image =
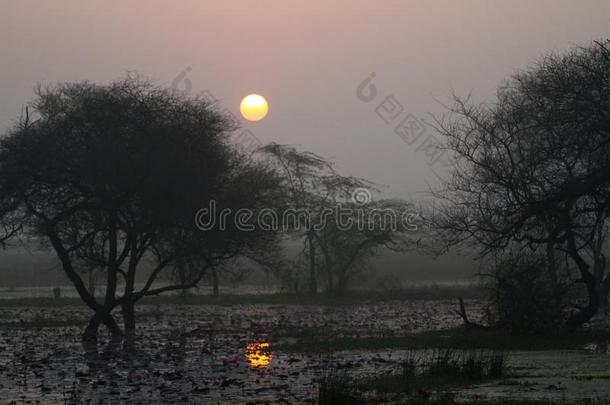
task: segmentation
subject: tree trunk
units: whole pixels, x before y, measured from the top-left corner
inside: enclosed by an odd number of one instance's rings
[[[583,280],[586,286],[589,299],[588,300],[588,304],[575,313],[570,316],[566,323],[566,331],[572,332],[579,328],[582,325],[586,323],[594,317],[598,312],[600,299],[598,288],[594,279],[592,280]]]
[[[309,277],[309,290],[310,294],[315,295],[317,292],[317,281],[316,270],[315,249],[314,240],[313,236],[310,234],[308,235],[309,251],[310,272]]]
[[[325,267],[327,275],[327,291],[329,292],[333,292],[334,290],[333,269],[333,263],[327,248],[323,249],[324,253],[325,263]]]
[[[95,297],[95,292],[96,288],[95,281],[95,271],[96,270],[93,269],[89,270],[88,287],[88,291],[91,296],[94,297]]]
[[[98,332],[99,326],[102,321],[100,316],[96,312],[90,319],[88,324],[83,333],[82,337],[83,341],[87,341],[88,342],[97,344],[98,336]]]
[[[595,276],[598,281],[599,305],[600,309],[605,310],[608,304],[608,297],[610,286],[610,277],[606,273],[606,259],[605,255],[601,251],[604,246],[600,243],[596,248],[594,252],[594,272]]]
[[[329,252],[328,246],[325,242],[325,239],[322,239],[319,235],[314,232],[312,232],[308,235],[312,237],[309,241],[313,242],[314,238],[323,254],[324,262],[324,269],[326,273],[327,279],[327,292],[331,292],[335,290],[334,289],[333,265],[331,256]],[[315,250],[313,253],[313,259],[315,262]],[[315,264],[314,267],[315,270]]]
[[[180,284],[185,284],[188,282],[184,260],[180,259],[177,262],[177,277]],[[179,292],[180,299],[184,301],[187,299],[187,298],[189,291],[188,289],[184,289]]]
[[[610,276],[606,276],[600,283],[599,294],[599,308],[605,312],[606,308],[608,307],[608,301],[610,293]]]
[[[331,269],[327,269],[327,274],[328,282],[327,280],[328,286],[328,292],[333,292],[334,290],[334,286],[332,270]]]
[[[212,269],[212,273],[213,293],[213,297],[215,298],[219,297],[219,279],[217,270],[214,266]]]
[[[588,304],[577,312],[571,315],[567,321],[565,327],[567,331],[572,332],[579,328],[582,325],[587,322],[597,314],[599,306],[599,295],[598,280],[589,270],[589,266],[579,253],[573,233],[569,232],[567,236],[568,248],[568,252],[578,267],[582,280],[586,287],[588,296]]]
[[[109,330],[113,338],[121,338],[123,335],[123,333],[118,325],[108,310],[104,310],[97,311],[91,318],[82,336],[82,339],[91,342],[97,343],[98,337],[99,326],[103,323]]]
[[[478,324],[480,323],[471,322],[469,319],[466,311],[464,302],[462,296],[459,299],[459,310],[455,311],[463,320],[465,327],[466,331],[473,329],[485,330],[489,330],[489,326]]]
[[[124,327],[125,337],[127,339],[134,339],[135,337],[136,326],[135,309],[135,303],[132,298],[127,298],[122,305],[122,311]]]
[[[556,289],[558,280],[557,275],[557,262],[555,258],[555,247],[553,243],[547,241],[546,248],[546,253],[548,265],[548,274],[554,291]]]
[[[135,311],[135,301],[132,296],[127,296],[125,300],[122,305],[122,311],[125,334],[123,345],[124,353],[135,353],[136,324]]]
[[[345,292],[347,290],[348,278],[346,274],[342,272],[339,276],[337,283],[337,286],[336,290],[341,293]]]

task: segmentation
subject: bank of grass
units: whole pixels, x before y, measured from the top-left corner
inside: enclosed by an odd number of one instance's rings
[[[320,293],[314,296],[305,294],[301,295],[290,293],[233,294],[222,294],[216,298],[211,295],[189,294],[184,296],[175,294],[146,297],[140,301],[140,305],[161,305],[165,304],[184,305],[253,305],[260,304],[291,305],[308,305],[312,304],[329,305],[334,305],[403,300],[433,300],[456,299],[460,297],[467,299],[478,299],[484,296],[484,290],[479,285],[464,285],[444,286],[433,285],[429,286],[415,286],[392,290],[368,290],[348,291],[341,293]],[[84,305],[80,299],[64,297],[55,299],[50,297],[36,298],[16,298],[4,299],[0,298],[0,307],[46,307],[79,306]]]
[[[318,404],[323,405],[339,405],[371,403],[412,404],[430,405],[463,404],[464,400],[458,400],[455,389],[491,380],[508,381],[506,371],[506,357],[505,351],[441,349],[434,349],[431,356],[417,359],[418,353],[411,352],[406,354],[406,359],[402,370],[387,374],[352,377],[347,374],[339,374],[331,372],[320,381],[318,393]],[[539,399],[491,399],[479,398],[471,402],[481,405],[531,405],[548,404],[549,400]],[[610,404],[610,401],[601,400],[594,403]]]
[[[70,327],[74,326],[77,327],[81,327],[85,326],[87,322],[84,320],[55,320],[42,319],[38,320],[25,321],[5,322],[0,322],[0,328],[11,329],[29,329],[52,328]]]
[[[378,402],[389,401],[394,403],[396,399],[406,400],[410,403],[454,403],[454,395],[445,388],[466,385],[486,380],[503,378],[505,374],[506,356],[502,351],[435,349],[427,356],[418,358],[416,353],[408,353],[401,371],[396,373],[354,378],[344,375],[330,374],[322,380],[319,389],[319,396],[318,400],[321,405],[326,404],[358,403],[364,400],[368,402]]]
[[[44,307],[54,307],[77,306],[85,306],[85,305],[80,298],[58,298],[58,299],[46,297],[29,297],[25,298],[16,298],[0,299],[0,308],[21,307],[31,307],[35,308]]]
[[[331,376],[324,379],[320,385],[318,395],[318,404],[323,405],[345,405],[375,403],[382,403],[420,405],[436,405],[463,404],[464,402],[456,400],[455,394],[451,392],[450,388],[464,384],[463,380],[441,375],[425,375],[408,377],[398,374],[389,374],[383,376],[367,377],[354,380],[344,376]],[[550,403],[543,400],[519,400],[501,399],[495,400],[477,399],[474,403],[481,405],[540,405]]]
[[[274,346],[276,350],[288,352],[321,353],[327,353],[345,350],[373,350],[388,349],[421,350],[433,347],[441,348],[502,350],[546,350],[579,349],[590,343],[606,342],[610,340],[610,330],[592,329],[585,329],[572,333],[558,334],[551,336],[513,336],[501,332],[476,330],[466,332],[462,327],[458,328],[433,331],[427,331],[399,336],[390,335],[371,337],[350,337],[334,338],[322,335],[314,330],[302,330],[289,341],[285,340]],[[290,334],[284,331],[283,335],[287,338]]]

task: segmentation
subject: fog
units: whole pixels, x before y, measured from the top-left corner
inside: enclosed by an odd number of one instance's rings
[[[240,99],[251,92],[263,94],[270,102],[270,115],[260,123],[246,124],[260,141],[293,144],[335,160],[343,172],[364,177],[390,188],[384,191],[396,197],[418,197],[435,179],[423,153],[404,143],[375,113],[376,104],[386,95],[394,95],[407,112],[430,122],[430,114],[441,115],[452,91],[463,96],[471,92],[476,100],[490,100],[501,81],[548,51],[559,52],[607,35],[610,30],[610,3],[603,1],[510,1],[397,1],[375,2],[355,1],[286,3],[266,1],[245,4],[239,1],[208,2],[186,1],[180,3],[155,1],[145,3],[79,2],[40,2],[39,1],[4,2],[0,16],[0,129],[5,130],[32,97],[34,84],[82,80],[105,82],[135,71],[159,83],[170,84],[187,66],[194,94],[207,89],[222,101],[222,105],[237,113]],[[373,71],[380,98],[368,105],[356,99],[356,86]]]
[[[228,1],[218,2],[183,1],[179,2],[72,2],[4,1],[0,15],[0,131],[4,132],[32,98],[34,85],[83,80],[107,82],[135,71],[158,84],[189,87],[193,95],[205,91],[220,99],[221,106],[237,114],[239,102],[247,93],[260,93],[270,102],[270,113],[261,123],[243,123],[261,143],[292,144],[335,161],[342,173],[363,177],[377,183],[382,195],[417,200],[424,198],[444,169],[430,164],[425,152],[417,146],[435,132],[429,126],[418,143],[406,144],[394,131],[395,124],[407,115],[428,122],[444,113],[453,92],[480,101],[491,101],[499,84],[514,72],[523,69],[547,52],[561,52],[609,34],[610,3],[606,1],[434,1],[255,2]],[[398,118],[387,125],[375,110],[387,96],[394,96],[403,108]],[[357,86],[373,72],[378,96],[367,104],[356,97]],[[31,254],[16,255],[31,263]]]
[[[610,403],[610,141],[610,0],[335,0],[331,1],[155,0],[0,0],[0,402],[15,403],[374,404]]]

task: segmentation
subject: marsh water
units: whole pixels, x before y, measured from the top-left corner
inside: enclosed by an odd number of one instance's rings
[[[21,402],[59,402],[76,403],[101,400],[151,403],[180,401],[190,403],[302,403],[315,402],[320,379],[332,370],[355,375],[367,375],[399,371],[407,353],[403,350],[365,350],[324,353],[285,351],[280,348],[314,330],[325,338],[379,336],[397,336],[425,330],[450,328],[460,325],[461,319],[454,314],[455,302],[447,300],[405,300],[328,306],[316,305],[159,305],[143,305],[138,308],[138,343],[135,355],[126,356],[102,334],[99,353],[86,353],[79,338],[83,327],[79,322],[88,318],[88,309],[79,306],[58,308],[6,307],[0,309],[0,398]],[[577,350],[512,352],[508,356],[508,378],[468,387],[455,387],[456,396],[468,402],[481,398],[534,398],[565,402],[587,400],[610,399],[610,353],[607,342],[593,342]],[[471,300],[467,305],[473,313],[482,312],[482,304]]]

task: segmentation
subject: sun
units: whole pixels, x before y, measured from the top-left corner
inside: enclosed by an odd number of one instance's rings
[[[242,115],[246,120],[253,121],[258,121],[263,119],[267,115],[269,107],[267,102],[263,96],[256,94],[250,94],[243,99],[240,104],[240,111]]]

